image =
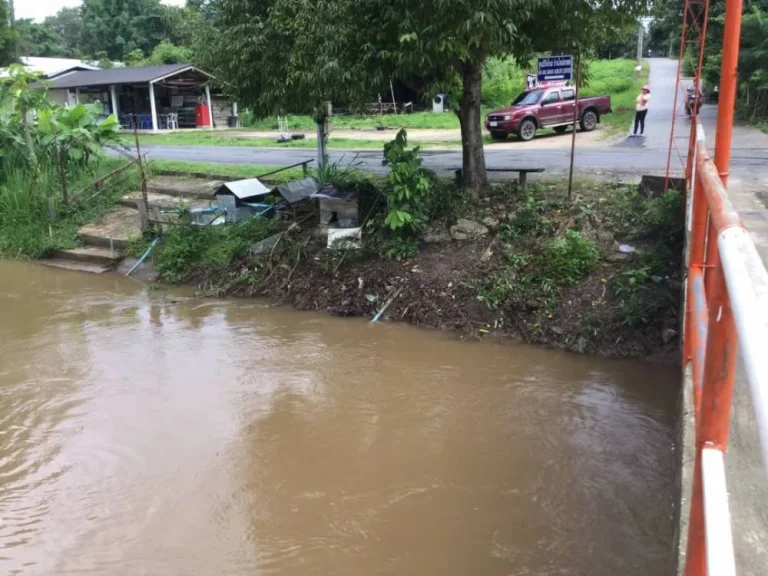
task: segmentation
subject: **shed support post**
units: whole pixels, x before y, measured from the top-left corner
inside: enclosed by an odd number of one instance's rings
[[[149,86],[150,107],[151,111],[152,131],[155,132],[158,130],[158,125],[156,107],[154,89],[154,83],[150,81]]]
[[[119,118],[119,109],[116,88],[114,84],[110,86],[111,109],[116,118]]]
[[[81,89],[77,88],[75,90],[75,101],[76,105],[79,105],[80,103],[80,90]]]
[[[212,129],[214,128],[213,123],[213,115],[211,98],[210,91],[210,87],[206,84],[205,88],[206,100],[208,108],[209,122],[209,128]]]

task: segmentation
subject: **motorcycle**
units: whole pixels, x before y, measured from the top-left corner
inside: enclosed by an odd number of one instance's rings
[[[703,92],[699,89],[697,98],[696,94],[696,90],[693,86],[686,89],[686,94],[685,109],[688,116],[692,116],[695,107],[695,114],[698,115],[700,111],[701,107],[703,103]]]

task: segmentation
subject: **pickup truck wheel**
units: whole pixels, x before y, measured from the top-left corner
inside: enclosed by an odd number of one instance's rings
[[[536,131],[536,126],[533,120],[527,119],[522,122],[518,131],[518,136],[521,140],[526,141],[530,141],[535,137]]]
[[[597,125],[597,114],[593,111],[589,110],[584,113],[580,123],[580,126],[583,131],[591,131],[595,129]]]
[[[559,134],[565,133],[568,127],[569,126],[557,126],[553,128],[554,131]]]
[[[503,132],[491,132],[490,134],[492,139],[496,141],[503,141],[507,139],[507,134]]]

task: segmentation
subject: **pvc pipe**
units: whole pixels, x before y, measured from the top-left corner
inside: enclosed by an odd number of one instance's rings
[[[130,277],[135,271],[144,261],[149,255],[154,248],[159,242],[160,238],[159,237],[154,239],[150,246],[136,263],[126,275]]]
[[[706,447],[702,450],[701,459],[701,465],[706,542],[707,574],[714,576],[736,576],[733,541],[726,483],[723,453],[716,449]]]

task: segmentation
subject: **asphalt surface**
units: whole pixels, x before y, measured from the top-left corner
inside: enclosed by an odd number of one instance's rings
[[[650,59],[650,83],[652,94],[644,138],[629,137],[629,125],[626,139],[611,147],[577,147],[574,164],[576,171],[582,173],[602,172],[616,174],[662,173],[666,170],[672,114],[675,103],[675,79],[678,62],[666,59]],[[142,147],[152,158],[213,163],[273,165],[287,165],[317,158],[313,149],[146,145]],[[488,168],[545,167],[548,174],[559,174],[568,171],[570,160],[570,149],[495,150],[486,148],[486,164]],[[749,139],[742,144],[735,138],[732,159],[732,172],[755,176],[756,172],[768,176],[768,137],[760,139]],[[382,165],[382,151],[368,149],[359,151],[349,150],[331,150],[329,156],[332,161],[354,162],[362,168],[375,173],[387,172]],[[678,116],[675,141],[680,154],[674,150],[670,164],[673,169],[682,170],[686,155],[689,121],[683,111],[684,90],[680,89],[677,100]],[[462,163],[461,151],[425,150],[423,154],[425,166],[438,172],[448,172],[460,168]],[[716,106],[704,106],[702,114],[708,134],[715,125]],[[709,143],[714,144],[714,138],[708,138]]]

